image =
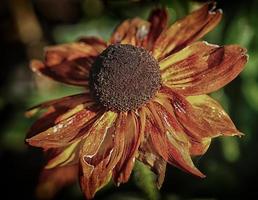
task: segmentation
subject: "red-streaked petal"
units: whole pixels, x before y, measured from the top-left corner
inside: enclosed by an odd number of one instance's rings
[[[238,45],[230,45],[219,47],[221,46],[212,45],[205,42],[197,42],[187,47],[177,53],[170,56],[159,63],[161,70],[163,83],[168,86],[172,88],[182,94],[187,95],[185,96],[192,95],[192,96],[196,95],[209,93],[217,90],[229,83],[231,81],[242,71],[247,60],[246,50]]]
[[[111,44],[121,43],[122,44],[130,44],[136,46],[143,46],[146,44],[150,26],[149,22],[146,21],[139,18],[135,18],[133,19],[125,20],[123,23],[118,26],[112,35],[110,41]]]
[[[73,95],[49,101],[38,105],[31,108],[26,112],[26,116],[30,117],[34,115],[38,112],[42,110],[46,110],[42,116],[32,125],[28,133],[27,138],[35,135],[38,133],[42,132],[55,125],[59,122],[75,114],[81,110],[85,107],[92,105],[93,103],[92,99],[90,97],[89,93],[85,93],[81,94]]]
[[[124,143],[124,129],[125,117],[121,114],[117,114],[110,111],[105,114],[105,115],[100,123],[96,123],[92,128],[89,133],[82,147],[80,155],[81,159],[80,160],[81,171],[80,176],[80,181],[81,187],[87,199],[92,199],[96,192],[106,184],[107,184],[110,179],[112,174],[112,170],[115,166],[119,160],[122,154],[122,150]]]
[[[164,119],[160,118],[156,110],[155,104],[153,103],[149,103],[148,107],[150,111],[147,116],[147,122],[148,124],[146,128],[148,127],[152,141],[156,150],[163,158],[165,160],[171,164],[187,172],[200,177],[205,177],[194,165],[191,159],[190,153],[189,150],[189,145],[182,142],[180,142],[173,137],[173,135],[169,133],[169,130],[166,130],[163,123]]]
[[[172,138],[173,137],[179,142],[183,143],[187,145],[189,143],[189,139],[185,132],[183,128],[177,120],[175,114],[174,115],[174,110],[169,100],[166,95],[164,95],[159,93],[155,96],[157,97],[153,99],[153,102],[155,102],[155,111],[153,107],[153,114],[154,112],[158,115],[157,118],[163,119],[162,122],[162,126],[159,127],[163,127],[168,131],[167,134],[170,134]]]
[[[213,29],[217,25],[221,19],[222,14],[221,10],[215,10],[215,2],[211,2],[206,4],[202,7],[194,12],[173,24],[167,31],[162,33],[155,43],[153,50],[153,54],[156,59],[160,60],[173,53],[183,48],[189,44],[197,40]]]
[[[76,182],[76,181],[78,177],[78,165],[68,165],[70,166],[65,166],[56,168],[49,170],[43,170],[41,173],[39,183],[36,189],[36,196],[40,199],[53,199],[57,192],[63,188],[64,187]]]
[[[156,184],[159,189],[160,189],[164,181],[166,169],[166,165],[167,163],[156,151],[154,147],[154,145],[149,135],[153,133],[151,132],[146,132],[150,130],[148,127],[146,130],[145,128],[145,139],[143,140],[139,149],[139,153],[137,159],[139,160],[150,167],[151,170],[157,175]]]
[[[77,42],[79,43],[74,43],[54,46],[45,48],[45,58],[44,62],[37,60],[33,60],[30,66],[32,70],[40,74],[42,74],[54,80],[68,84],[80,86],[88,86],[88,81],[89,71],[91,66],[95,59],[100,53],[94,47],[89,45],[82,42]]]
[[[150,23],[150,28],[147,41],[146,49],[152,50],[153,46],[153,45],[162,32],[166,30],[168,22],[168,14],[167,9],[163,8],[156,8],[158,9],[154,9],[151,13],[148,20]]]
[[[128,113],[126,118],[124,134],[125,140],[124,142],[123,153],[120,160],[119,161],[113,171],[113,178],[117,185],[127,182],[133,169],[136,155],[141,142],[142,141],[144,136],[145,122],[145,117],[146,119],[144,108],[143,108],[139,111],[139,116],[138,118],[134,112],[130,112]]]
[[[79,109],[79,110],[75,112],[75,114],[58,122],[58,123],[44,131],[26,140],[30,145],[44,148],[45,149],[54,148],[58,148],[64,146],[65,146],[71,143],[75,140],[83,136],[87,131],[93,122],[97,120],[100,116],[101,115],[101,111],[97,111],[93,109],[77,106],[77,107],[71,110],[70,112],[74,113],[74,109]],[[70,114],[66,113],[61,116],[60,116],[55,120],[59,120],[60,117],[61,119],[64,115],[68,115]]]
[[[175,115],[177,119],[184,128],[186,133],[196,141],[202,141],[203,138],[216,137],[222,135],[241,135],[241,133],[237,130],[232,122],[226,113],[222,109],[217,102],[206,96],[201,96],[200,100],[195,99],[195,103],[199,102],[203,103],[197,107],[194,103],[193,105],[182,96],[172,90],[168,88],[162,88],[161,91],[165,93],[170,100],[172,107],[173,105]],[[193,98],[197,97],[191,97],[193,102]]]
[[[95,37],[91,36],[92,37],[81,37],[79,40],[79,42],[82,42],[93,47],[99,54],[104,50],[105,50],[106,47],[107,49],[107,43],[103,40],[100,38]]]
[[[187,145],[187,144],[191,145],[189,150],[191,155],[197,156],[198,155],[203,155],[207,150],[210,144],[211,140],[211,138],[202,138],[201,140],[197,140],[186,134],[184,129],[182,125],[178,122],[174,113],[174,109],[171,104],[169,98],[162,94],[158,93],[156,97],[153,101],[157,102],[161,105],[157,106],[156,105],[156,110],[159,114],[161,118],[166,119],[163,123],[166,128],[171,131],[169,132],[172,138],[173,136],[176,140],[181,142]]]

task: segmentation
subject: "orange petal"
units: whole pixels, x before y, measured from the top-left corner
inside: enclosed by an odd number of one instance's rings
[[[206,121],[210,124],[211,128],[209,131],[211,133],[211,137],[214,137],[222,135],[228,136],[232,136],[236,135],[241,136],[242,134],[236,128],[234,124],[228,115],[223,109],[218,102],[213,99],[207,95],[201,95],[199,96],[191,96],[187,97],[187,101],[191,104],[194,110],[195,115],[201,120],[205,120]]]
[[[152,50],[153,46],[153,45],[162,32],[166,30],[168,22],[168,16],[167,9],[163,8],[162,9],[158,8],[156,9],[154,9],[151,13],[148,20],[150,23],[150,28],[147,41],[146,49]]]
[[[146,21],[138,18],[134,18],[134,19],[125,20],[122,24],[118,26],[112,35],[110,41],[111,44],[121,43],[122,44],[130,44],[136,46],[144,46],[145,42],[146,43],[149,31],[150,24]]]
[[[59,167],[54,169],[48,170],[43,170],[41,173],[39,183],[36,189],[36,196],[40,199],[53,199],[56,194],[60,190],[64,187],[73,183],[77,181],[78,175],[78,165],[68,165],[70,166]]]
[[[60,45],[45,48],[45,61],[43,62],[37,60],[33,60],[30,66],[32,70],[40,74],[42,74],[54,80],[68,84],[80,86],[88,86],[88,81],[89,71],[91,66],[95,58],[100,54],[94,47],[82,42],[77,42],[79,43],[75,43]]]
[[[177,119],[184,128],[185,132],[196,141],[202,141],[203,138],[216,137],[222,135],[242,135],[237,130],[232,122],[228,116],[222,109],[217,102],[216,102],[209,97],[204,95],[197,97],[189,97],[192,102],[193,100],[193,105],[182,96],[172,90],[168,88],[164,88],[160,90],[167,95],[170,100],[172,107],[173,105],[175,115]]]
[[[191,159],[189,149],[189,145],[181,142],[177,140],[173,136],[169,131],[165,129],[163,122],[166,119],[159,118],[161,117],[157,114],[155,104],[150,103],[148,106],[150,110],[150,112],[148,115],[148,131],[152,140],[152,144],[153,143],[156,150],[163,158],[165,160],[171,164],[185,171],[197,176],[201,177],[205,177],[194,165]],[[163,131],[160,130],[165,130]]]
[[[52,121],[46,125],[55,124],[49,128],[26,140],[30,145],[44,148],[45,149],[53,148],[57,148],[68,145],[76,139],[80,138],[97,118],[100,116],[101,112],[92,109],[88,107],[84,107],[81,103],[80,105],[70,110],[62,115],[57,117],[54,122]],[[33,130],[36,130],[35,126]]]
[[[145,130],[145,139],[143,140],[139,149],[139,153],[137,159],[139,160],[150,167],[151,170],[157,175],[156,184],[159,189],[160,189],[164,181],[166,169],[166,165],[167,163],[158,153],[153,147],[154,147],[154,143],[153,145],[152,141],[149,136],[152,133],[146,132],[149,131],[149,128]]]
[[[213,29],[217,25],[221,19],[222,14],[221,10],[215,10],[215,2],[211,2],[206,4],[202,7],[194,12],[173,24],[167,31],[162,33],[159,37],[155,43],[153,50],[153,54],[156,59],[160,60],[173,53],[183,48],[189,44],[197,40]]]
[[[31,108],[26,112],[26,116],[30,117],[35,115],[38,112],[44,109],[45,110],[46,108],[46,111],[41,118],[38,119],[31,127],[27,136],[27,137],[31,137],[43,131],[44,131],[53,126],[62,120],[63,120],[73,115],[77,112],[81,110],[86,106],[90,106],[93,103],[90,97],[89,93],[85,93],[81,94],[73,95],[49,101],[38,105]]]
[[[136,155],[141,142],[142,141],[144,136],[145,122],[145,112],[143,107],[139,112],[139,117],[137,117],[135,113],[131,112],[129,112],[126,118],[125,127],[125,132],[124,130],[125,138],[123,150],[123,153],[120,160],[119,161],[113,171],[113,178],[117,185],[127,182],[133,169]]]
[[[115,166],[119,160],[122,154],[122,149],[124,145],[124,129],[125,117],[121,113],[117,118],[117,114],[110,111],[105,113],[99,122],[95,123],[91,130],[89,132],[82,147],[80,155],[81,159],[80,160],[81,170],[80,181],[81,187],[87,199],[92,199],[96,192],[98,190],[108,183],[111,177],[112,170]]]
[[[107,48],[107,43],[103,40],[100,38],[94,37],[90,36],[92,37],[82,37],[77,41],[82,42],[93,47],[98,53],[100,53]]]
[[[184,131],[184,129],[177,120],[176,117],[174,113],[174,109],[171,104],[169,99],[164,95],[158,93],[156,98],[153,100],[161,105],[156,105],[156,111],[162,119],[166,119],[163,123],[169,131],[169,134],[177,140],[185,144],[186,145],[190,145],[190,155],[195,155],[195,156],[199,155],[203,155],[207,150],[210,144],[211,140],[210,138],[204,138],[199,141],[191,137],[187,136],[187,135]]]
[[[245,49],[237,45],[229,45],[221,47],[214,45],[209,44],[205,42],[197,42],[170,56],[160,62],[160,68],[162,75],[162,79],[164,84],[172,88],[182,94],[187,95],[196,95],[208,93],[215,91],[219,89],[227,84],[231,81],[242,71],[244,66],[247,61],[247,57]]]
[[[200,156],[204,154],[205,154],[209,147],[211,142],[211,138],[204,138],[200,141],[190,140],[191,144],[190,150],[190,154],[193,156]]]

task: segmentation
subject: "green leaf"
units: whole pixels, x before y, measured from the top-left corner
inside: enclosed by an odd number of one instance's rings
[[[155,180],[155,176],[147,166],[142,163],[137,161],[135,165],[134,172],[134,179],[136,184],[143,192],[147,200],[155,200],[159,199],[159,192],[156,186]]]

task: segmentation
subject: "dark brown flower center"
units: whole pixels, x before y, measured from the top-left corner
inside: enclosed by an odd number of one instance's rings
[[[158,63],[145,49],[125,44],[114,44],[116,45],[111,45],[98,56],[93,65],[90,75],[90,88],[93,95],[100,104],[113,111],[126,111],[133,110],[138,108],[153,97],[156,91],[160,88],[161,82],[161,77]]]

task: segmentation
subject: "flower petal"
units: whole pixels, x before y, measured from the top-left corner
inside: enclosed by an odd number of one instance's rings
[[[174,109],[171,104],[169,98],[162,94],[158,93],[154,101],[159,103],[160,105],[155,107],[158,114],[165,120],[163,123],[169,131],[170,130],[171,137],[174,137],[176,140],[185,144],[190,144],[190,148],[189,150],[191,155],[197,156],[198,155],[203,155],[207,150],[210,144],[211,140],[211,138],[202,138],[201,140],[197,140],[186,134],[184,128],[180,124],[176,118]]]
[[[91,130],[89,131],[88,136],[85,140],[80,153],[81,157],[80,162],[81,169],[80,180],[81,187],[87,199],[92,199],[97,191],[105,185],[111,179],[112,170],[115,166],[119,160],[122,154],[122,150],[124,143],[124,137],[123,133],[124,129],[125,117],[121,114],[117,114],[110,111],[105,113],[103,117],[100,122],[94,124]]]
[[[156,59],[160,60],[173,53],[180,50],[189,44],[197,40],[202,37],[211,30],[218,24],[221,19],[222,14],[221,10],[215,10],[215,2],[211,2],[206,4],[202,7],[194,12],[173,24],[167,31],[162,33],[159,37],[155,43],[153,50],[153,54]]]
[[[45,169],[49,169],[53,168],[58,167],[69,165],[78,164],[79,158],[79,154],[81,141],[79,140],[78,140],[73,143],[69,145],[66,147],[55,149],[50,149],[49,155],[47,156],[48,158],[48,162],[46,166],[45,165]]]
[[[78,175],[78,165],[67,165],[69,166],[65,166],[56,168],[49,170],[43,170],[41,173],[39,183],[36,189],[36,196],[40,199],[53,199],[56,193],[64,187],[73,183],[77,181]]]
[[[126,117],[125,128],[124,130],[125,138],[123,150],[123,153],[120,160],[119,161],[113,171],[113,178],[117,185],[127,182],[133,169],[136,155],[141,142],[142,141],[144,136],[145,122],[145,112],[143,107],[139,112],[139,117],[137,117],[135,113],[131,112],[128,113]]]
[[[130,44],[136,46],[144,46],[144,44],[146,44],[150,26],[150,23],[146,21],[139,18],[132,18],[134,19],[125,20],[122,24],[118,26],[112,35],[110,41],[111,44],[121,43],[122,44]]]
[[[166,30],[168,22],[168,16],[167,9],[163,8],[156,8],[158,9],[154,9],[151,13],[148,20],[150,23],[150,28],[147,41],[146,49],[153,50],[153,45],[162,32],[163,32]]]
[[[46,111],[31,127],[28,133],[27,138],[36,135],[36,134],[46,130],[51,127],[55,125],[59,122],[75,114],[86,106],[90,106],[93,103],[89,95],[89,93],[85,93],[81,94],[73,95],[49,101],[38,105],[31,108],[26,112],[26,116],[29,117],[33,116],[40,111],[44,109]]]
[[[82,135],[90,126],[101,114],[101,112],[93,106],[86,103],[82,103],[73,108],[72,108],[65,112],[61,112],[61,116],[59,111],[65,107],[54,107],[54,111],[51,112],[41,118],[33,125],[31,131],[30,129],[29,135],[36,135],[26,140],[30,145],[44,148],[45,149],[54,148],[58,148],[69,144],[76,139],[82,136]],[[65,100],[55,104],[55,103],[49,105],[58,106],[65,105]],[[39,125],[43,120],[47,120],[43,125]],[[42,104],[42,108],[48,104]],[[83,100],[87,102],[87,98]],[[57,113],[55,110],[57,108]]]
[[[139,160],[150,167],[151,170],[157,175],[156,184],[159,189],[160,189],[164,181],[166,169],[166,165],[167,163],[158,153],[153,147],[154,147],[154,145],[149,135],[153,132],[147,132],[150,130],[149,127],[145,129],[145,139],[143,140],[139,149],[139,153],[137,159]]]
[[[177,119],[180,123],[182,127],[184,127],[185,132],[196,141],[202,141],[203,138],[211,138],[216,137],[222,135],[242,135],[235,127],[233,123],[217,102],[213,100],[209,97],[205,95],[197,97],[189,97],[193,104],[193,105],[182,96],[172,90],[168,88],[162,88],[160,92],[164,92],[170,100],[171,104],[173,107],[175,115]]]
[[[197,42],[170,56],[159,63],[161,70],[163,83],[168,86],[172,88],[182,94],[187,95],[193,95],[191,96],[202,94],[209,93],[217,90],[224,86],[234,79],[242,70],[247,60],[246,50],[238,45],[229,45],[220,47],[215,45],[211,45],[205,42]]]
[[[200,95],[198,96],[191,96],[187,97],[187,101],[191,104],[194,109],[194,113],[200,118],[206,121],[211,125],[211,129],[209,131],[213,133],[212,135],[213,137],[221,135],[228,136],[232,136],[236,135],[241,136],[242,134],[236,128],[234,124],[228,115],[223,109],[218,102],[207,95]]]
[[[205,154],[209,147],[211,142],[211,138],[204,138],[200,141],[190,140],[191,144],[190,150],[190,154],[193,156],[200,156],[204,154]]]
[[[97,55],[98,56],[100,52],[92,46],[82,42],[77,42],[79,43],[74,43],[54,46],[46,48],[45,51],[45,60],[46,61],[42,62],[38,60],[33,60],[30,66],[32,70],[40,74],[42,74],[57,81],[78,86],[88,86],[88,81],[89,71],[91,66],[95,59]]]
[[[165,160],[171,164],[185,171],[197,176],[201,177],[205,177],[194,165],[191,159],[189,149],[189,145],[184,143],[177,140],[173,136],[170,132],[170,130],[166,130],[163,123],[165,120],[160,117],[156,110],[156,103],[149,103],[148,107],[150,111],[148,115],[148,124],[149,128],[150,136],[154,145],[154,147],[156,150],[163,158]]]
[[[106,47],[107,49],[107,43],[103,40],[100,38],[94,37],[90,36],[92,37],[81,37],[79,40],[79,42],[82,42],[93,47],[99,54],[104,50],[105,50]]]

